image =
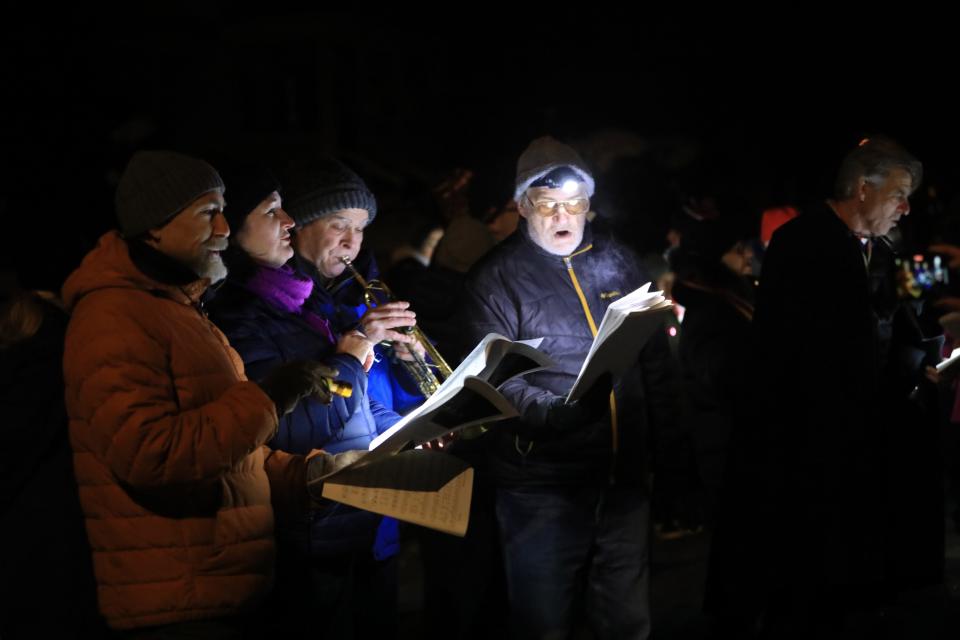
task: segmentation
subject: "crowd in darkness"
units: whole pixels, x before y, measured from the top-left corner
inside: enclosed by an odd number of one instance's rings
[[[31,29],[10,33],[2,80],[22,98],[0,108],[0,380],[6,444],[0,462],[0,637],[285,637],[388,638],[412,632],[397,610],[402,558],[415,557],[423,610],[413,628],[424,637],[671,638],[651,603],[651,562],[658,544],[701,539],[707,567],[683,588],[698,595],[697,632],[708,638],[933,638],[957,622],[945,572],[946,537],[960,534],[960,394],[954,369],[935,367],[960,346],[960,168],[940,104],[900,110],[851,82],[844,68],[789,51],[777,53],[778,75],[742,71],[755,56],[714,48],[707,28],[670,17],[643,25],[546,20],[507,46],[489,32],[436,33],[395,14],[373,17],[365,30],[348,14],[266,12],[263,16],[203,3],[177,12],[146,8],[128,30],[105,30],[91,14],[47,29],[56,46],[36,47]],[[426,446],[430,455],[456,456],[475,469],[469,528],[461,539],[328,500],[321,493],[326,476],[347,466],[430,393],[409,376],[412,359],[429,358],[407,329],[416,324],[454,367],[489,332],[515,340],[538,338],[554,366],[504,382],[499,389],[519,417]],[[648,281],[673,304],[627,371],[601,377],[574,402],[565,401],[608,305]],[[567,39],[594,44],[577,56],[543,55],[543,43]],[[863,81],[878,84],[914,66],[899,58]],[[395,299],[371,303],[362,282],[388,282]],[[334,393],[331,380],[349,384],[352,396]]]

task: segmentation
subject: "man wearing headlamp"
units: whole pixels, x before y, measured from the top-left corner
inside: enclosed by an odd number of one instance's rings
[[[647,448],[648,425],[662,428],[673,421],[672,377],[665,332],[653,336],[629,372],[616,380],[602,379],[578,401],[567,405],[564,401],[590,348],[607,305],[647,282],[631,252],[591,225],[590,199],[594,191],[594,179],[575,151],[551,137],[534,140],[519,159],[514,193],[522,220],[518,229],[476,265],[468,278],[464,312],[471,345],[492,331],[514,339],[543,338],[540,349],[552,357],[557,366],[507,382],[500,390],[519,410],[521,418],[492,430],[487,438],[490,471],[496,484],[496,515],[503,549],[512,623],[519,637],[567,637],[578,624],[574,611],[583,610],[597,638],[645,638],[649,633],[647,543],[649,514]]]

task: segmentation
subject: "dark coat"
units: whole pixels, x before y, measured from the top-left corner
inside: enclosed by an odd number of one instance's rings
[[[762,603],[767,594],[786,589],[794,599],[844,597],[849,604],[862,595],[912,582],[936,581],[942,566],[942,485],[936,478],[940,465],[937,455],[935,421],[907,397],[921,378],[923,365],[937,362],[939,341],[923,339],[911,310],[897,301],[892,274],[894,256],[885,243],[876,240],[867,269],[860,241],[830,209],[823,207],[794,220],[776,232],[766,255],[755,317],[752,397],[741,403],[742,427],[735,435],[729,470],[730,498],[715,543],[715,571],[741,584],[742,592],[721,578],[726,592]],[[905,562],[906,538],[923,538],[922,562]],[[731,609],[722,599],[714,601],[716,610]]]
[[[417,324],[432,342],[441,355],[453,366],[451,359],[458,354],[453,352],[458,346],[461,329],[456,320],[456,315],[460,305],[466,274],[443,266],[434,261],[426,267],[413,258],[408,258],[392,266],[387,276],[387,282],[398,298],[410,302],[411,308],[417,315]]]
[[[336,354],[334,345],[298,315],[277,308],[248,290],[232,278],[226,281],[208,307],[210,316],[226,335],[243,360],[248,376],[253,380],[260,380],[276,367],[286,362],[313,359],[339,369],[338,379],[352,384],[353,392],[350,398],[335,397],[328,406],[313,398],[303,399],[292,412],[281,418],[278,432],[270,443],[271,448],[305,455],[315,448],[333,453],[354,449],[366,449],[371,441],[395,422],[399,416],[368,397],[367,377],[360,362],[350,354]],[[331,502],[307,514],[309,526],[301,522],[281,523],[278,536],[313,556],[328,558],[348,552],[372,548],[380,516]]]
[[[546,423],[546,412],[551,403],[568,392],[576,378],[594,337],[571,274],[575,275],[595,325],[599,326],[608,305],[648,281],[631,252],[603,233],[594,235],[588,223],[581,246],[568,259],[546,252],[529,238],[525,224],[473,267],[469,275],[463,312],[466,344],[472,346],[491,331],[515,340],[544,337],[540,349],[556,361],[555,367],[506,382],[500,390],[518,409],[522,418],[494,427],[489,437],[492,471],[505,484],[605,483],[611,480],[643,486],[649,466],[651,427],[665,428],[674,421],[674,382],[665,332],[655,332],[641,353],[637,365],[614,384],[617,402],[617,424],[615,430],[608,414],[567,433],[557,432]]]
[[[68,434],[62,368],[64,337],[68,316],[52,304],[31,296],[29,302],[43,318],[37,333],[0,351],[0,396],[4,410],[3,431],[4,445],[0,465],[0,544],[3,550],[0,574],[0,637],[89,637],[106,630],[97,613],[96,590],[88,542],[81,511]]]
[[[298,360],[318,360],[335,367],[340,373],[338,379],[353,385],[353,393],[349,399],[336,396],[329,406],[310,397],[298,404],[296,409],[282,418],[277,434],[269,444],[274,448],[293,453],[306,454],[318,447],[333,453],[353,449],[365,449],[373,439],[396,421],[398,416],[367,395],[367,376],[358,360],[348,354],[335,354],[335,346],[313,328],[299,315],[276,308],[229,278],[208,306],[210,317],[226,335],[243,359],[248,377],[252,380],[261,380],[280,364]]]
[[[679,274],[672,290],[673,298],[685,308],[679,342],[682,405],[681,412],[684,441],[689,443],[691,460],[694,465],[691,492],[697,496],[698,515],[711,521],[721,485],[730,433],[735,420],[734,412],[735,398],[744,384],[749,353],[753,293],[748,282],[736,276],[718,261],[711,269],[717,271],[716,277],[704,278],[691,273],[684,277]],[[658,487],[663,488],[662,475]]]

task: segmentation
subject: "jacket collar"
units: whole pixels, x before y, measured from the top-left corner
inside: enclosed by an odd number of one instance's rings
[[[199,278],[194,271],[170,257],[139,240],[130,240],[128,244],[128,250],[131,262],[141,273],[162,286],[163,290],[177,290],[187,297],[192,304],[200,302],[210,285],[209,280],[205,278]]]

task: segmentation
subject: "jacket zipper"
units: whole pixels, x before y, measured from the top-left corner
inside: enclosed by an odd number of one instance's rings
[[[580,285],[572,264],[572,258],[593,248],[591,244],[578,251],[562,258],[566,266],[569,276],[580,301],[593,338],[597,337],[598,330],[583,291]],[[618,451],[618,426],[615,395],[611,389],[609,401],[611,412],[612,450],[612,458],[609,473],[609,480],[612,485],[615,480],[615,473]]]

